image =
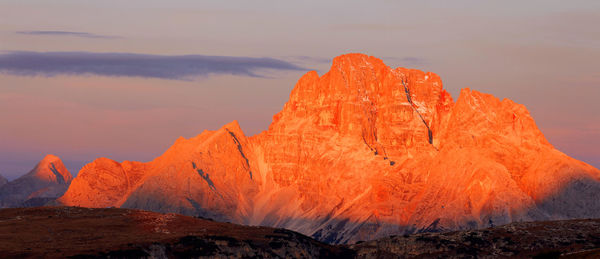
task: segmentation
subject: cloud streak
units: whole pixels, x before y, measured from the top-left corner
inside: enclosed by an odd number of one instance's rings
[[[40,52],[18,51],[0,54],[0,73],[27,76],[45,76],[49,77],[59,75],[93,75],[118,77],[122,76],[179,80],[190,80],[197,77],[207,76],[213,74],[226,74],[255,77],[266,77],[256,72],[260,70],[306,70],[306,69],[286,61],[270,58],[237,57],[223,56],[187,55],[173,56],[124,53],[65,52]]]
[[[32,31],[17,31],[14,33],[26,35],[43,36],[69,36],[76,37],[89,38],[110,39],[117,39],[122,37],[114,36],[102,35],[84,32],[59,31],[43,31],[36,30]]]

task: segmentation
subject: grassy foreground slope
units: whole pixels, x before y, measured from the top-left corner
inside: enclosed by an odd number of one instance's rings
[[[532,257],[553,258],[561,256],[568,258],[600,258],[600,219],[592,219],[515,223],[486,229],[440,233],[425,233],[391,237],[349,245],[329,245],[292,231],[274,228],[245,226],[208,220],[175,214],[163,214],[138,210],[113,208],[95,209],[75,207],[38,207],[0,209],[0,257],[5,258],[70,258],[86,257],[137,258],[195,258],[199,257],[222,258],[411,258],[462,258],[477,257],[482,258],[513,257],[528,258]]]

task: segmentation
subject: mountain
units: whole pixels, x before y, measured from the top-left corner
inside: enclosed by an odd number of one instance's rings
[[[41,206],[50,201],[62,196],[67,189],[73,177],[65,167],[60,158],[53,155],[47,155],[28,173],[12,181],[0,186],[0,208],[9,207],[36,206]]]
[[[438,233],[424,233],[389,237],[351,245],[329,245],[289,230],[266,227],[255,227],[224,223],[174,214],[162,214],[146,211],[114,208],[50,207],[0,209],[0,253],[2,258],[209,258],[510,258],[598,258],[600,254],[600,219],[533,222],[522,222],[478,230]]]
[[[455,102],[443,87],[440,77],[433,73],[411,69],[387,67],[380,59],[360,54],[347,54],[335,58],[329,72],[321,76],[311,70],[298,81],[282,111],[275,115],[267,131],[247,138],[235,120],[216,131],[206,131],[190,139],[179,138],[163,155],[147,163],[125,161],[121,163],[102,157],[85,166],[57,203],[70,206],[135,208],[200,216],[247,225],[260,225],[291,229],[329,243],[350,243],[398,234],[480,228],[520,221],[600,217],[600,171],[557,150],[547,141],[524,106],[507,99],[500,100],[491,95],[464,88]]]
[[[0,187],[6,184],[7,182],[8,184],[8,181],[4,176],[0,175]]]

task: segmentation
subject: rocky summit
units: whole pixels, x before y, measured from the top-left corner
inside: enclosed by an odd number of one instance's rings
[[[83,167],[66,192],[56,203],[70,206],[135,208],[163,212],[173,212],[248,225],[259,225],[291,229],[329,243],[348,243],[410,233],[483,228],[512,222],[600,217],[600,171],[557,150],[547,141],[524,106],[507,99],[501,100],[491,95],[464,88],[455,102],[443,87],[441,79],[434,73],[402,68],[390,68],[379,59],[361,54],[346,54],[334,59],[330,71],[321,76],[311,70],[298,81],[282,111],[275,115],[269,129],[255,136],[246,136],[235,121],[215,131],[206,131],[190,139],[179,138],[164,154],[147,163],[125,161],[121,163],[105,158],[98,159]]]

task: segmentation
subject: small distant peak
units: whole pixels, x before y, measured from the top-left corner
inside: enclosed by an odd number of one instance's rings
[[[56,165],[57,166],[64,166],[62,160],[57,156],[51,154],[48,154],[37,164],[43,167],[47,167],[52,164]]]
[[[48,154],[41,160],[31,172],[26,175],[33,176],[39,179],[43,179],[47,181],[62,183],[68,183],[72,180],[72,176],[68,170],[65,167],[63,163],[59,157],[51,154]]]
[[[56,161],[60,161],[60,158],[52,154],[48,154],[40,161],[42,162],[46,162],[51,163]]]

